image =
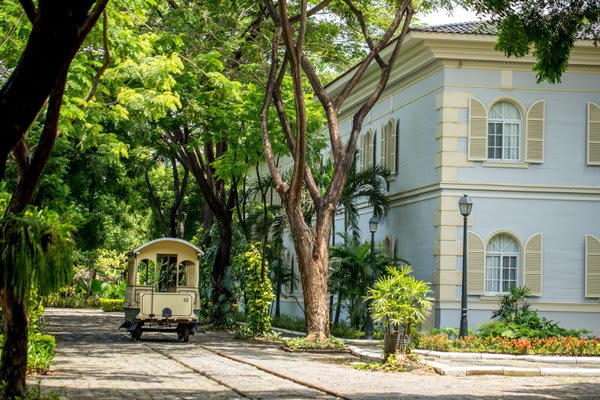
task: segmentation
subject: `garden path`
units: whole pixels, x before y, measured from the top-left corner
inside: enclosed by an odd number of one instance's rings
[[[577,377],[441,376],[434,373],[391,373],[355,370],[348,364],[358,359],[346,354],[339,355],[283,352],[278,346],[267,343],[234,340],[231,333],[213,332],[192,336],[189,343],[177,342],[174,333],[144,333],[141,341],[135,342],[116,329],[122,320],[121,314],[87,310],[48,309],[46,313],[47,331],[57,337],[57,353],[55,364],[48,375],[31,377],[30,383],[35,384],[38,379],[42,390],[59,390],[64,397],[72,399],[130,399],[134,398],[187,399],[310,399],[314,398],[369,399],[493,399],[508,398],[531,399],[561,399],[565,398],[592,399],[600,398],[600,377]]]

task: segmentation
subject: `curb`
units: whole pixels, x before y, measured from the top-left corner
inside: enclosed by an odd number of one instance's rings
[[[552,356],[530,355],[517,355],[505,354],[483,353],[442,352],[429,350],[421,350],[415,349],[411,352],[424,356],[429,356],[444,359],[452,359],[456,360],[465,359],[471,360],[475,359],[492,360],[519,360],[531,362],[561,364],[600,364],[600,357],[580,356]]]
[[[483,375],[517,376],[522,377],[547,376],[572,376],[595,377],[600,376],[600,368],[557,368],[553,367],[543,368],[529,368],[498,366],[450,366],[441,362],[424,359],[418,361],[432,368],[440,375],[461,377]],[[458,360],[463,359],[486,359],[509,360],[523,360],[533,362],[540,362],[539,358],[545,358],[547,362],[559,362],[552,357],[552,360],[548,360],[549,357],[537,356],[520,356],[496,354],[474,353],[448,353],[419,350],[413,350],[413,353],[423,356],[435,357]],[[355,346],[348,346],[348,348],[353,355],[373,361],[382,361],[382,354],[368,351]],[[562,363],[575,364],[587,361],[590,357],[562,357]],[[596,358],[592,358],[594,362],[600,364],[600,359]]]

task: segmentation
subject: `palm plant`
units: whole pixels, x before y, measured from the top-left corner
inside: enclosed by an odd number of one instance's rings
[[[376,248],[374,260],[371,260],[370,252],[371,248],[369,242],[361,243],[351,235],[341,235],[345,243],[340,246],[330,248],[330,261],[331,273],[329,282],[332,290],[338,289],[338,300],[334,324],[338,324],[342,303],[346,300],[351,327],[355,329],[361,329],[366,319],[366,304],[364,300],[372,277],[376,277],[384,271],[385,266],[396,261],[384,254]]]
[[[386,270],[387,274],[378,279],[366,298],[372,300],[370,310],[374,319],[384,323],[387,333],[401,333],[405,335],[410,335],[411,331],[425,320],[430,313],[432,299],[428,296],[430,289],[428,284],[411,276],[412,266],[404,266],[399,269],[394,266],[388,266]]]
[[[360,240],[360,234],[358,204],[359,200],[364,199],[373,209],[373,213],[376,217],[388,215],[389,205],[385,195],[387,188],[387,181],[391,174],[389,170],[380,165],[376,165],[362,170],[357,170],[357,161],[358,149],[355,153],[352,167],[349,174],[340,199],[339,205],[343,207],[344,217],[344,232],[351,232],[353,237],[357,240]],[[323,183],[327,186],[333,175],[333,165],[330,159],[325,166],[325,172],[323,178]],[[335,223],[332,231],[335,239]]]

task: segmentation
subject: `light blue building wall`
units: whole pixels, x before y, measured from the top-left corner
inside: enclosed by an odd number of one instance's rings
[[[380,243],[391,236],[394,240],[395,255],[412,263],[416,277],[432,284],[435,313],[425,326],[458,327],[462,270],[462,217],[458,211],[457,202],[462,193],[468,193],[475,203],[469,221],[469,231],[477,235],[484,249],[483,268],[485,280],[489,241],[497,234],[503,233],[514,239],[518,247],[518,284],[525,284],[525,259],[531,260],[531,240],[541,233],[540,291],[528,299],[541,314],[569,328],[584,328],[600,334],[600,296],[586,296],[586,235],[600,236],[600,166],[587,165],[588,102],[600,105],[600,54],[578,58],[577,51],[572,58],[573,67],[564,75],[559,85],[537,84],[529,60],[517,62],[497,56],[491,40],[482,51],[481,42],[471,43],[471,35],[451,35],[420,33],[409,37],[407,41],[413,48],[421,46],[432,58],[423,60],[422,66],[411,71],[393,73],[387,89],[366,120],[362,132],[377,131],[375,162],[380,162],[382,127],[390,120],[398,121],[397,156],[397,173],[389,185],[390,212],[380,224],[374,238]],[[471,98],[477,99],[487,110],[498,101],[506,100],[520,109],[522,119],[519,160],[502,164],[494,160],[473,161],[468,156],[471,113],[469,106]],[[543,162],[525,162],[525,134],[528,128],[527,111],[539,100],[544,100]],[[489,320],[492,311],[498,307],[500,293],[469,290],[469,324],[473,328]],[[368,223],[373,211],[364,203],[360,206],[363,240],[369,240]],[[300,315],[301,311],[294,299],[287,299],[282,308],[287,313]],[[341,115],[343,132],[349,132],[350,108],[347,115]],[[343,232],[343,215],[340,211],[336,219],[336,232]],[[470,55],[470,45],[479,50]],[[301,302],[301,293],[295,295]]]

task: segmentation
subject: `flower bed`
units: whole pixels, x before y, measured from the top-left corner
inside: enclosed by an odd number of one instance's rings
[[[422,335],[419,339],[417,349],[454,352],[478,352],[512,354],[568,355],[579,356],[579,355],[600,356],[600,341],[597,339],[585,339],[572,336],[540,339],[536,338],[520,338],[514,339],[492,336],[485,337],[473,336],[467,336],[463,339],[451,339],[445,334],[438,334],[434,335]]]

